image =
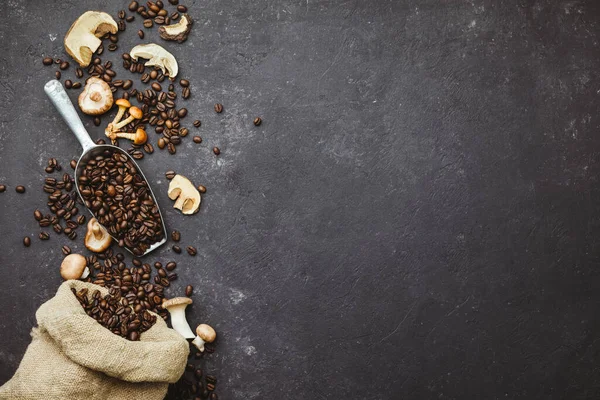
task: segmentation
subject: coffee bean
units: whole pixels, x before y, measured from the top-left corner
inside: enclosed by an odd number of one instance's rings
[[[184,99],[188,99],[190,97],[191,93],[190,89],[191,88],[187,87],[182,90],[182,96]]]
[[[118,13],[118,18],[121,19],[125,19],[126,15],[126,14],[125,10],[120,10]]]
[[[197,250],[196,248],[192,246],[188,246],[186,249],[189,255],[192,256],[196,256],[197,254]]]
[[[153,90],[158,91],[156,92],[162,91],[162,88],[160,84],[156,82],[153,82],[151,86]]]
[[[79,82],[75,82],[72,84],[72,88],[75,89],[81,88],[82,84]]]
[[[100,126],[101,122],[101,118],[99,117],[94,117],[93,122],[95,126]]]
[[[181,235],[179,231],[175,230],[173,232],[172,230],[171,236],[172,240],[176,242],[179,242],[181,238]]]
[[[38,236],[40,240],[48,240],[50,236],[49,235],[47,232],[40,232]]]
[[[104,49],[104,48],[103,44],[100,44],[96,51],[97,56],[98,55],[101,55],[103,53]]]
[[[197,128],[201,126],[201,122],[200,120],[196,120],[194,121],[193,122],[193,126]]]
[[[144,38],[145,35],[143,30],[138,30],[138,34],[137,32],[139,38],[141,39],[145,39]]]
[[[108,45],[108,50],[112,52],[112,51],[116,51],[118,49],[118,45],[114,43],[112,43]]]
[[[200,379],[203,377],[203,373],[202,369],[199,368],[195,370],[194,373],[195,378],[199,380]]]
[[[79,67],[77,67],[75,73],[77,78],[81,79],[84,75],[83,70]]]
[[[187,115],[188,111],[186,108],[183,108],[179,110],[178,113],[179,118],[183,118]]]
[[[216,103],[214,107],[215,112],[217,113],[221,113],[223,111],[223,107],[222,104],[218,103]]]
[[[25,193],[26,189],[24,186],[20,185],[19,185],[15,187],[16,192],[21,194],[24,193]]]
[[[194,136],[193,139],[194,142],[200,144],[198,143],[202,143],[202,138],[199,136]]]
[[[181,86],[185,88],[188,87],[189,87],[190,83],[189,81],[185,79],[181,79],[179,82]]]
[[[156,16],[154,19],[154,21],[155,23],[160,25],[165,24],[165,17],[163,16]]]
[[[134,21],[135,19],[135,18],[132,14],[131,16],[127,16],[125,20],[126,20],[126,22],[130,23]]]
[[[187,7],[183,5],[178,5],[177,7],[177,11],[183,13],[187,12]]]
[[[133,154],[131,154],[134,159],[139,160],[144,158],[144,154],[143,152],[139,150],[136,150],[131,153]]]
[[[217,394],[213,392],[214,393],[211,393],[209,398],[211,399],[209,400],[218,400],[218,396]]]
[[[262,121],[262,120],[260,117],[256,117],[253,121],[254,125],[257,126],[261,125]]]
[[[177,5],[179,2],[179,0],[169,0],[169,3],[173,5]]]
[[[144,19],[143,26],[147,28],[151,28],[153,25],[153,21],[150,19],[146,19],[145,21]]]
[[[191,297],[193,293],[193,286],[191,285],[187,285],[185,289],[185,294],[187,297]]]
[[[80,225],[81,225],[85,224],[86,220],[86,217],[84,215],[80,215],[77,219],[77,223]]]
[[[2,184],[0,184],[0,193],[2,193],[6,191],[6,185]]]
[[[61,63],[59,67],[61,71],[62,70],[65,70],[70,67],[68,66],[70,65],[69,62],[65,61]]]
[[[219,154],[220,156],[220,149],[217,147],[213,147],[213,153],[218,156]]]
[[[211,383],[207,383],[206,388],[207,390],[211,392],[214,391],[215,387],[215,385]]]
[[[189,131],[187,128],[181,128],[179,132],[179,135],[182,137],[184,137],[188,135]]]
[[[148,143],[144,144],[143,148],[146,153],[151,154],[154,152],[154,148],[151,143]]]
[[[25,247],[29,247],[31,245],[31,241],[30,237],[27,236],[23,238],[23,244]]]
[[[164,149],[166,145],[165,140],[163,138],[159,138],[157,142],[157,146],[161,149]]]
[[[55,74],[55,78],[58,80],[62,79],[61,78],[61,73],[60,71],[56,71]]]
[[[70,80],[66,80],[64,84],[65,88],[67,89],[71,89],[72,87],[72,81]]]
[[[175,176],[176,174],[177,173],[171,170],[165,173],[165,177],[169,180],[173,179]]]
[[[71,254],[71,248],[69,246],[65,245],[64,245],[61,250],[62,250],[62,253],[66,256],[70,254]]]
[[[137,1],[132,1],[129,5],[128,9],[133,12],[137,10],[139,5]]]
[[[170,262],[168,262],[165,267],[167,271],[173,271],[176,267],[177,266],[176,262],[172,261]]]
[[[180,254],[182,250],[181,249],[179,246],[175,245],[174,246],[173,244],[172,249],[175,253]]]
[[[206,193],[206,187],[202,185],[199,185],[198,188],[197,188],[200,193]]]
[[[43,60],[43,65],[48,66],[48,65],[52,65],[53,61],[54,60],[50,57],[45,57]]]
[[[216,384],[217,382],[217,378],[215,376],[211,375],[207,375],[206,378],[207,383],[209,383]]]

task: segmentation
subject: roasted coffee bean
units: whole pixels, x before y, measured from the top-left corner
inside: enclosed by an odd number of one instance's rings
[[[154,22],[157,24],[161,25],[165,23],[165,17],[163,16],[157,16],[154,18]]]
[[[162,88],[160,84],[156,82],[153,82],[151,86],[153,90],[154,90],[158,92],[162,91]]]
[[[193,123],[194,127],[198,128],[199,127],[201,126],[201,121],[199,120],[195,120]]]
[[[71,240],[75,240],[77,236],[77,233],[74,231],[73,231],[68,234],[68,238]]]
[[[60,224],[54,224],[53,226],[53,230],[58,234],[62,233],[63,230]],[[66,234],[70,233],[70,230],[67,232],[68,227],[65,231]],[[61,211],[63,210],[58,210]]]
[[[49,66],[47,65],[52,65],[53,61],[54,60],[50,57],[45,57],[43,60],[43,65]]]
[[[187,115],[188,111],[186,108],[181,108],[183,109],[178,110],[178,115],[180,118],[184,118]]]
[[[174,144],[173,143],[169,143],[167,146],[168,152],[172,155],[174,155],[176,153],[176,149]]]
[[[212,383],[207,383],[206,388],[207,390],[211,392],[214,391],[215,387],[216,386]]]
[[[170,141],[173,145],[179,145],[181,142],[181,138],[178,136],[171,136]]]
[[[66,80],[64,83],[65,88],[67,89],[71,89],[72,87],[72,81],[70,80]]]
[[[23,244],[25,247],[29,247],[31,245],[31,241],[30,237],[27,236],[23,238]]]
[[[261,125],[262,121],[262,120],[260,117],[256,117],[253,121],[254,125],[257,126]]]
[[[222,104],[218,103],[216,103],[214,107],[215,112],[217,113],[221,113],[223,111],[223,107]]]
[[[133,154],[131,154],[134,159],[139,160],[144,158],[144,154],[143,152],[139,150],[136,150],[131,153]]]
[[[97,56],[98,55],[101,55],[103,53],[104,49],[104,48],[103,44],[100,44],[96,51]]]
[[[173,12],[170,17],[172,19],[170,20],[176,21],[178,18],[179,20],[180,14],[177,12]]]
[[[207,383],[209,383],[216,384],[217,382],[217,378],[215,376],[211,375],[207,375],[206,378]]]
[[[173,271],[176,267],[177,266],[176,262],[172,261],[170,262],[168,262],[165,267],[167,271]]]
[[[59,68],[62,70],[65,70],[70,67],[68,66],[70,65],[69,62],[65,61],[61,63],[60,64]]]
[[[122,87],[124,90],[128,90],[132,87],[133,83],[133,81],[131,80],[125,80]]]
[[[164,149],[166,145],[165,140],[163,138],[159,138],[157,142],[157,147],[158,145],[159,149]]]
[[[137,10],[139,6],[137,1],[132,1],[129,5],[128,9],[133,12],[137,11]]]
[[[188,135],[189,131],[187,128],[181,128],[179,132],[179,135],[182,137],[184,137]]]
[[[177,173],[171,170],[165,173],[165,177],[169,180],[173,179],[175,176],[176,174]]]
[[[150,19],[146,19],[145,21],[144,19],[143,26],[147,28],[151,28],[153,25],[153,21]]]
[[[180,79],[179,84],[180,82],[181,87],[183,87],[184,88],[189,87],[190,83],[188,80],[184,79]]]
[[[176,242],[179,242],[181,238],[181,235],[179,231],[175,230],[171,232],[171,239]]]
[[[143,30],[138,30],[137,35],[138,33],[138,37],[141,39],[145,39],[144,38],[145,35]]]
[[[197,254],[197,250],[196,248],[192,246],[188,246],[186,249],[189,255],[192,256],[196,256]]]
[[[220,156],[220,149],[217,147],[213,147],[213,153],[218,156],[219,154]]]
[[[200,193],[206,193],[206,187],[202,185],[199,185],[197,188]]]
[[[25,193],[26,189],[23,185],[19,185],[15,187],[16,192],[21,194],[24,193]]]
[[[187,285],[185,289],[185,294],[187,297],[191,297],[193,293],[193,286],[191,285]]]
[[[169,3],[173,5],[177,5],[179,4],[179,0],[169,0]]]
[[[0,184],[0,193],[2,193],[6,191],[6,185]]]
[[[60,71],[56,71],[55,74],[55,78],[58,80],[62,79],[61,78],[61,73]]]
[[[120,19],[124,19],[126,18],[126,14],[125,10],[120,10],[118,13],[118,18]]]
[[[86,220],[86,217],[84,215],[80,215],[77,219],[77,223],[80,225],[81,225],[85,224]]]
[[[95,126],[100,126],[101,122],[101,121],[100,117],[94,117],[93,122]]]
[[[72,88],[75,89],[81,88],[82,84],[79,82],[75,82],[72,84]]]
[[[69,246],[65,245],[64,245],[61,250],[62,250],[62,253],[66,256],[70,254],[71,254],[71,248]]]
[[[125,20],[126,20],[126,22],[130,23],[134,21],[135,19],[135,18],[132,14],[131,16],[127,16]]]
[[[53,173],[55,170],[55,168],[53,167],[46,167],[45,170],[46,173]]]
[[[144,151],[148,154],[152,154],[154,152],[154,148],[151,143],[145,143],[143,147]]]
[[[118,23],[117,24],[118,30],[119,31],[121,32],[126,30],[126,24],[124,20],[120,20],[116,22]],[[110,47],[109,45],[109,49],[110,51]]]
[[[178,5],[177,7],[177,11],[181,13],[183,13],[187,12],[187,7],[183,5]]]
[[[218,400],[218,396],[217,394],[213,392],[213,393],[210,394],[209,399],[212,400]]]
[[[47,232],[40,232],[38,236],[40,240],[48,240],[50,236],[49,235]]]
[[[181,249],[179,246],[175,245],[174,246],[173,244],[172,249],[175,253],[180,254],[182,250]]]
[[[202,138],[199,136],[194,136],[193,139],[194,142],[199,144],[202,143]]]
[[[194,371],[194,375],[197,380],[199,380],[203,377],[203,373],[202,369],[199,368]]]
[[[77,78],[82,78],[84,75],[83,70],[79,67],[77,67],[75,73]]]
[[[111,51],[116,51],[118,49],[118,45],[114,43],[112,43],[108,45],[108,50]]]
[[[188,99],[190,97],[191,93],[190,89],[191,88],[187,87],[182,90],[182,96],[184,99]]]
[[[109,37],[110,42],[115,43],[119,42],[118,41],[118,36],[116,35],[110,34]]]

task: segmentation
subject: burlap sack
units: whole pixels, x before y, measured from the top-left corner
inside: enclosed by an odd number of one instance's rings
[[[128,399],[163,400],[169,384],[176,382],[184,372],[189,350],[188,342],[175,331],[167,327],[166,323],[159,316],[155,325],[141,335],[141,342],[129,341],[112,333],[86,314],[70,289],[88,288],[90,293],[97,289],[106,294],[107,290],[93,284],[76,281],[67,281],[62,284],[54,297],[42,305],[35,314],[39,326],[31,331],[32,340],[14,376],[0,388],[0,399],[46,399],[83,399],[87,400]]]

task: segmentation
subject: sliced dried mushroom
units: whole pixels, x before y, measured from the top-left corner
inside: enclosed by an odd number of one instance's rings
[[[175,57],[161,46],[153,43],[135,46],[130,52],[130,56],[137,61],[139,57],[150,60],[143,65],[148,66],[158,66],[164,74],[172,78],[176,76],[178,72],[178,65]]]
[[[191,18],[188,14],[183,14],[178,22],[174,24],[160,26],[158,31],[161,38],[165,40],[174,41],[180,43],[184,42],[187,38],[193,24],[193,20]]]
[[[65,48],[68,54],[75,59],[81,67],[86,67],[90,64],[93,53],[97,50],[101,43],[101,37],[108,33],[116,34],[118,30],[117,24],[109,14],[97,11],[88,11],[81,15],[71,26],[65,37],[64,42]]]
[[[83,90],[78,99],[78,104],[82,112],[89,115],[100,115],[108,111],[113,106],[113,95],[109,85],[103,80],[96,77],[89,77]]]
[[[200,194],[193,184],[185,177],[181,175],[176,175],[170,182],[168,190],[168,195],[171,200],[176,200],[174,207],[180,210],[184,214],[195,214],[199,209],[201,201],[201,197]]]

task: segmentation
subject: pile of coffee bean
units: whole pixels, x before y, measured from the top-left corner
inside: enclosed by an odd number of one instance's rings
[[[51,226],[56,234],[64,234],[72,240],[77,239],[77,231],[78,227],[86,222],[86,216],[80,215],[77,205],[80,201],[74,188],[72,175],[64,173],[62,178],[46,177],[44,181],[43,189],[48,195],[48,200],[47,205],[52,214],[45,214],[37,208],[34,212],[34,217],[41,228],[46,228]],[[60,164],[55,158],[51,158],[45,170],[48,173],[61,170]],[[37,236],[42,240],[48,240],[50,236],[48,232],[43,231]],[[28,247],[31,241],[23,244]]]
[[[154,325],[157,317],[144,310],[137,312],[129,306],[127,298],[117,297],[110,294],[103,296],[97,289],[91,294],[91,298],[88,297],[88,289],[86,288],[77,291],[72,287],[72,291],[88,315],[93,318],[113,333],[131,341],[140,341],[140,335]]]
[[[147,183],[137,169],[133,162],[124,154],[112,149],[105,149],[94,157],[83,161],[84,165],[77,182],[80,193],[84,200],[85,205],[91,210],[97,219],[119,243],[121,247],[126,246],[135,255],[142,255],[152,245],[164,239],[163,225],[158,207],[154,201]]]
[[[189,399],[198,400],[203,399],[218,400],[218,396],[215,391],[217,382],[217,378],[213,375],[204,375],[203,370],[192,363],[191,356],[187,364],[184,376],[176,383],[170,385],[165,400],[176,400]]]
[[[165,4],[160,0],[156,1],[147,1],[146,6],[140,5],[137,1],[133,1],[129,4],[128,8],[130,11],[138,13],[144,20],[142,25],[146,28],[152,28],[154,24],[161,25],[169,25],[171,22],[179,19],[181,13],[187,12],[187,7],[183,5],[179,5],[179,0],[169,0],[169,3],[177,7],[171,14],[164,8]],[[144,38],[142,34],[140,38]]]

